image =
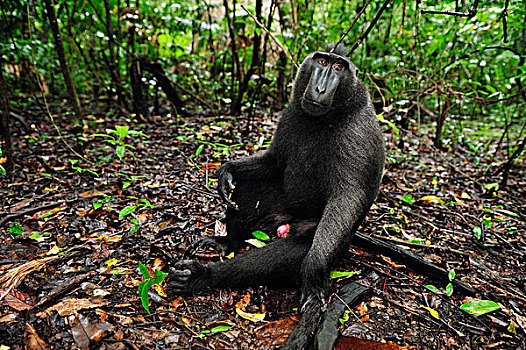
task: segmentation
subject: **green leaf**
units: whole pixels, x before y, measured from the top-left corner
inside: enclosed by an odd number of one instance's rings
[[[342,316],[339,320],[341,324],[343,324],[349,320],[349,316],[350,310],[345,310],[344,314]]]
[[[44,236],[40,233],[34,233],[30,235],[29,238],[32,239],[37,239],[37,240],[43,237]]]
[[[411,194],[408,194],[401,198],[402,201],[408,203],[408,204],[412,204],[416,201],[415,200]]]
[[[510,319],[510,323],[508,327],[507,326],[507,330],[511,333],[516,335],[517,334],[516,325],[514,321],[512,320],[514,319]]]
[[[139,267],[141,274],[145,277],[139,284],[138,289],[138,293],[140,296],[142,305],[146,311],[150,314],[149,305],[149,298],[148,293],[151,287],[155,284],[161,283],[168,274],[158,270],[155,271],[155,277],[153,278],[150,277],[150,274],[146,266],[139,261]]]
[[[131,228],[130,233],[133,235],[138,230],[139,226],[138,220],[134,219],[131,219],[131,222],[135,225]]]
[[[122,156],[123,157],[126,150],[125,146],[120,145],[116,147],[116,153],[120,160],[121,158],[122,160]]]
[[[446,287],[446,294],[448,297],[452,296],[454,290],[453,287],[452,283],[449,283]]]
[[[209,330],[206,329],[201,332],[194,337],[199,337],[201,338],[205,336],[213,335],[213,334],[226,331],[234,327],[232,326],[224,325],[221,325],[214,327]]]
[[[154,208],[154,206],[146,199],[143,198],[138,200],[143,202],[144,203],[139,203],[139,206],[144,206],[150,208]]]
[[[232,328],[233,328],[233,326],[223,325],[218,325],[220,326],[213,327],[210,331],[213,333],[221,332],[222,331],[226,331]]]
[[[439,293],[439,292],[438,288],[433,285],[425,285],[426,288],[435,293]]]
[[[128,133],[129,127],[127,126],[122,126],[116,125],[115,128],[117,132],[116,134],[120,140],[124,139]]]
[[[498,213],[504,214],[510,216],[516,217],[520,217],[520,215],[510,211],[502,209],[495,209],[495,212],[500,212]]]
[[[132,206],[128,206],[120,210],[119,215],[119,219],[121,219],[126,216],[128,215],[138,208],[138,206],[134,205]]]
[[[334,279],[351,276],[354,275],[361,273],[361,270],[358,270],[354,271],[330,271],[330,279]]]
[[[482,235],[482,231],[480,226],[476,226],[476,224],[473,228],[473,232],[476,238],[479,239],[480,239]]]
[[[455,270],[453,269],[448,272],[448,277],[450,281],[453,281],[455,279],[456,275]]]
[[[257,239],[247,239],[246,242],[258,248],[261,248],[265,246],[266,244],[263,242]]]
[[[98,174],[94,171],[87,169],[81,169],[85,172],[88,172],[98,177]]]
[[[439,316],[437,311],[436,310],[426,306],[422,305],[420,305],[419,308],[423,308],[427,310],[431,315],[437,319],[439,319]]]
[[[461,309],[476,316],[479,316],[491,312],[495,311],[501,308],[500,305],[495,302],[488,300],[478,300],[480,301],[467,302],[460,306]]]
[[[139,284],[138,288],[138,292],[139,296],[142,296],[143,291],[146,284],[149,280],[149,278],[147,279],[143,279]]]
[[[395,123],[392,122],[392,121],[385,119],[383,115],[382,114],[378,114],[377,117],[380,122],[386,124],[390,127],[391,127],[393,131],[394,131],[396,136],[399,136],[399,130]]]
[[[268,235],[265,233],[261,231],[257,230],[258,231],[253,231],[252,234],[256,239],[264,241],[268,241],[270,239]]]
[[[204,144],[201,144],[198,148],[195,153],[195,156],[198,157],[203,150],[205,146]]]
[[[492,183],[484,185],[484,188],[490,190],[492,190],[496,192],[499,190],[499,184],[497,183]]]
[[[493,225],[492,219],[490,218],[484,218],[483,221],[483,223],[486,227],[491,228]]]
[[[139,267],[139,269],[144,278],[149,278],[151,277],[147,267],[139,261],[138,263]]]
[[[169,37],[165,34],[161,34],[157,36],[157,42],[160,44],[162,44],[167,41]]]
[[[4,169],[2,165],[0,165],[0,174],[5,176],[7,174],[5,169]]]
[[[151,314],[149,310],[149,299],[148,292],[153,285],[154,284],[152,279],[145,279],[146,283],[144,284],[140,294],[141,300],[142,305],[148,313],[149,314]]]
[[[21,224],[17,222],[13,222],[10,226],[9,231],[11,233],[20,234],[24,233],[24,230]]]
[[[168,274],[160,270],[155,270],[155,276],[152,281],[153,281],[153,284],[157,284],[161,283]]]

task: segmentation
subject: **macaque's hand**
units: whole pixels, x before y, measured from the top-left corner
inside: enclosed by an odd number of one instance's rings
[[[235,188],[233,181],[233,176],[229,170],[231,164],[228,162],[221,166],[218,170],[218,191],[220,196],[227,205],[232,208],[238,210],[237,204],[233,202],[230,198],[231,193]]]

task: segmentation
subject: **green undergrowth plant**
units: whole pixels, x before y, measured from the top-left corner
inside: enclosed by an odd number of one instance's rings
[[[147,267],[139,261],[138,263],[139,269],[141,273],[144,278],[140,283],[138,287],[138,293],[141,299],[142,305],[146,311],[150,314],[149,305],[149,298],[148,293],[151,288],[154,284],[160,284],[168,274],[163,272],[159,270],[155,270],[153,277]]]
[[[132,150],[136,148],[124,140],[128,137],[134,140],[140,136],[148,138],[148,136],[141,131],[132,130],[127,126],[123,126],[115,125],[115,129],[106,129],[106,133],[101,133],[93,134],[92,137],[103,137],[102,142],[106,143],[114,147],[115,153],[119,159],[123,158],[125,153],[127,152],[135,159],[136,159],[135,155]]]

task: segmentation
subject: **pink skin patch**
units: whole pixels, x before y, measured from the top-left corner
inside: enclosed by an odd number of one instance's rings
[[[289,224],[285,224],[278,227],[277,232],[278,237],[285,237],[288,233],[290,230],[290,226]]]

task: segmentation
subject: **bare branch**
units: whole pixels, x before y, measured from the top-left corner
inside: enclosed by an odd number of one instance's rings
[[[263,31],[272,38],[282,52],[286,54],[290,61],[294,64],[296,68],[299,68],[299,65],[297,64],[292,56],[289,51],[284,48],[281,43],[254,15],[246,9],[246,7],[242,4],[240,4],[241,8],[246,12]]]
[[[470,11],[466,13],[464,12],[450,11],[430,10],[420,10],[421,14],[439,14],[450,15],[460,17],[465,17],[469,18],[474,17],[477,13],[477,9],[479,1],[480,0],[475,0],[473,6]]]

